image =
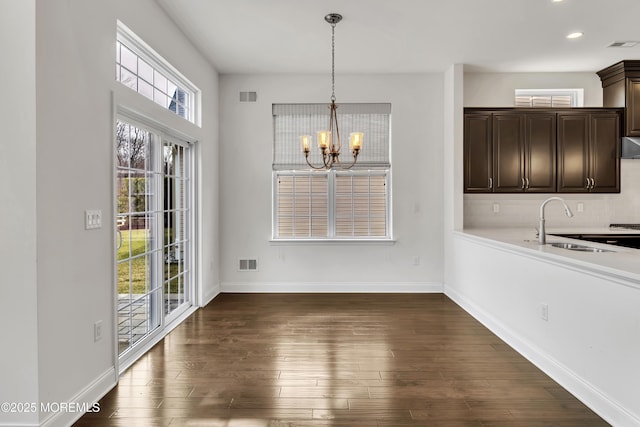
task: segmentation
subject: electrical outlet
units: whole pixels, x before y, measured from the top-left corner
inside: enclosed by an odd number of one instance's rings
[[[548,321],[548,304],[544,303],[542,303],[540,307],[540,315],[542,320],[547,321]]]
[[[102,338],[102,328],[103,324],[102,320],[101,320],[94,322],[94,342],[99,342]]]
[[[418,256],[414,256],[413,259],[413,265],[416,266],[420,265],[420,257]]]
[[[493,203],[492,210],[493,208],[493,213],[499,213],[500,211],[500,205],[497,203]]]
[[[577,212],[584,212],[584,203],[582,202],[578,202],[577,205]]]

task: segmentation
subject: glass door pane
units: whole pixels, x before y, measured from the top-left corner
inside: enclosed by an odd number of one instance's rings
[[[164,164],[164,254],[164,290],[165,314],[169,316],[180,312],[190,305],[192,273],[191,263],[192,241],[190,226],[191,220],[191,177],[190,158],[191,150],[189,146],[165,140],[163,144]]]
[[[116,223],[118,240],[117,249],[117,282],[118,304],[117,311],[119,354],[123,354],[137,342],[159,327],[161,323],[159,305],[162,290],[157,273],[161,248],[157,230],[160,211],[159,202],[159,184],[161,175],[154,159],[153,135],[149,132],[118,120],[116,132],[116,154],[117,158],[116,175],[116,194],[117,214]]]

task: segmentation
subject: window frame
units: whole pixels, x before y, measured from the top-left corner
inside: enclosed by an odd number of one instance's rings
[[[571,108],[584,106],[584,88],[576,88],[572,89],[514,89],[514,105],[518,108],[556,108],[554,107],[535,107],[531,106],[523,107],[517,107],[517,98],[520,96],[537,97],[550,97],[552,102],[553,97],[564,96],[569,96],[571,99]]]
[[[327,242],[332,243],[338,242],[349,243],[391,243],[395,242],[393,235],[391,168],[382,168],[378,169],[357,169],[349,170],[333,169],[320,171],[306,170],[272,170],[272,237],[271,242],[276,243],[280,242],[317,243]],[[317,237],[306,236],[302,237],[278,237],[278,177],[283,176],[311,176],[315,174],[327,174],[327,236]],[[338,175],[367,176],[384,176],[387,189],[385,193],[385,236],[336,236],[336,180]]]
[[[117,19],[116,41],[124,46],[139,58],[145,62],[152,68],[152,72],[157,72],[177,86],[175,87],[189,95],[189,101],[185,105],[189,113],[185,115],[178,114],[178,111],[172,111],[169,106],[165,107],[157,102],[142,93],[138,89],[134,89],[123,83],[120,78],[116,74],[116,81],[126,87],[138,93],[144,98],[159,106],[165,110],[171,111],[180,117],[200,127],[201,127],[201,91],[188,79],[138,36],[123,23]],[[152,92],[157,89],[153,82],[149,82],[136,71],[136,77],[141,78],[151,85]],[[116,51],[116,67],[120,66],[125,68],[129,71],[127,67],[121,64]],[[173,97],[166,92],[162,92],[171,99]]]

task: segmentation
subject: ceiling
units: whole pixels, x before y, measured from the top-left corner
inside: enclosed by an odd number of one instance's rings
[[[192,0],[156,0],[220,73],[324,73],[330,71],[331,49],[331,27],[323,20],[326,14],[334,12],[342,14],[344,18],[336,27],[336,73],[414,73],[444,71],[453,63],[465,64],[465,70],[493,72],[563,72],[596,71],[623,59],[640,59],[640,44],[627,48],[612,48],[606,47],[615,41],[640,41],[640,0],[566,0],[559,2],[548,0]],[[565,35],[577,31],[584,32],[584,37],[568,40]]]

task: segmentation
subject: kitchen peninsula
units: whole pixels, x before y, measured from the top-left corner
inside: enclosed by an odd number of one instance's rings
[[[607,252],[585,252],[538,244],[534,227],[526,228],[494,228],[470,229],[454,232],[452,243],[456,254],[454,280],[447,286],[446,293],[495,333],[613,425],[640,425],[640,394],[636,391],[640,380],[640,371],[637,367],[637,356],[640,350],[640,250],[559,237],[555,233],[602,233],[607,229],[597,228],[586,229],[549,228],[547,241],[585,244]]]

